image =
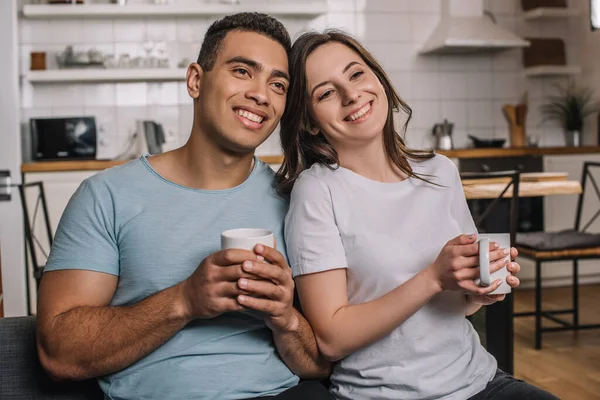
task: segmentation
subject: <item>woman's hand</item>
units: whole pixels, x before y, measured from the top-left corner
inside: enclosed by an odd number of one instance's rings
[[[475,284],[474,280],[479,278],[479,245],[476,241],[476,234],[471,235],[460,235],[450,241],[443,247],[434,263],[428,267],[430,271],[437,283],[443,290],[460,291],[464,291],[470,294],[479,295],[485,295],[497,289],[500,285],[501,281],[497,280],[487,287],[483,287]],[[505,258],[510,250],[499,248],[497,243],[490,242],[490,273],[495,272],[506,266],[507,262]]]
[[[482,305],[490,305],[498,301],[501,301],[505,299],[505,294],[489,294],[485,295],[470,295],[467,299],[472,303]],[[511,262],[507,268],[510,274],[506,277],[507,282],[511,288],[517,288],[520,284],[520,280],[515,276],[520,270],[520,265],[515,262]],[[510,252],[511,256],[511,260],[513,260],[517,257],[518,253],[517,249],[513,247]]]

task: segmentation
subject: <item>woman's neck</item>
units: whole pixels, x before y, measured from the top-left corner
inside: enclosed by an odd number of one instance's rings
[[[385,151],[383,142],[375,141],[366,146],[347,147],[336,149],[338,153],[340,161],[340,166],[348,169],[369,179],[386,183],[392,183],[402,181],[406,179],[407,175],[403,172],[390,160]]]

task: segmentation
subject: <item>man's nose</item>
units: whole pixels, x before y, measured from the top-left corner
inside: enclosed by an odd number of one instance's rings
[[[270,105],[270,101],[269,97],[267,93],[268,88],[262,84],[257,84],[246,92],[246,98],[253,100],[259,105],[263,105],[267,106]]]

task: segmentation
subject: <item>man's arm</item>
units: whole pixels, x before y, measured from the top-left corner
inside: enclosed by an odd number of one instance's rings
[[[121,370],[147,355],[162,344],[187,324],[181,299],[181,288],[177,286],[164,290],[132,306],[120,307],[108,307],[116,289],[118,276],[98,272],[81,270],[48,271],[44,276],[40,286],[38,312],[38,335],[37,339],[40,361],[49,374],[56,380],[77,380],[100,376]]]
[[[206,258],[189,278],[178,284],[157,293],[134,305],[113,307],[109,305],[116,289],[118,277],[108,274],[82,270],[66,270],[45,272],[41,283],[38,298],[38,332],[37,341],[40,360],[49,375],[58,380],[78,380],[105,375],[125,368],[144,357],[164,343],[194,318],[212,318],[226,312],[244,310],[235,297],[246,292],[236,287],[239,278],[251,276],[240,271],[243,260],[257,260],[254,252],[243,250],[226,250],[214,254]]]
[[[259,245],[254,250],[271,263],[253,262],[245,261],[241,268],[246,272],[254,275],[262,279],[242,279],[237,283],[240,287],[254,296],[238,295],[238,301],[244,306],[265,313],[265,320],[268,327],[272,330],[275,344],[279,354],[288,367],[298,376],[305,379],[318,379],[328,377],[331,373],[331,364],[319,351],[314,333],[310,325],[304,316],[293,307],[294,284],[290,269],[282,254],[270,247]]]

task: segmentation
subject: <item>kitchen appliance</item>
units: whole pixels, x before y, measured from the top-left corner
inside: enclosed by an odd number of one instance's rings
[[[442,9],[440,21],[419,52],[423,54],[455,54],[484,52],[524,47],[529,46],[529,42],[502,27],[497,25],[491,13],[484,11],[484,0],[441,0]]]
[[[468,136],[472,141],[475,148],[499,148],[503,147],[503,146],[506,141],[505,139],[484,139],[478,138],[472,135],[468,135]]]
[[[34,161],[45,160],[86,159],[96,159],[97,137],[96,122],[94,117],[85,116],[83,117],[43,118],[34,118],[30,119],[30,124],[32,148],[32,157]]]
[[[435,148],[441,150],[450,150],[453,148],[452,133],[454,124],[448,122],[446,118],[443,123],[436,123],[432,129],[432,133],[435,138]]]

